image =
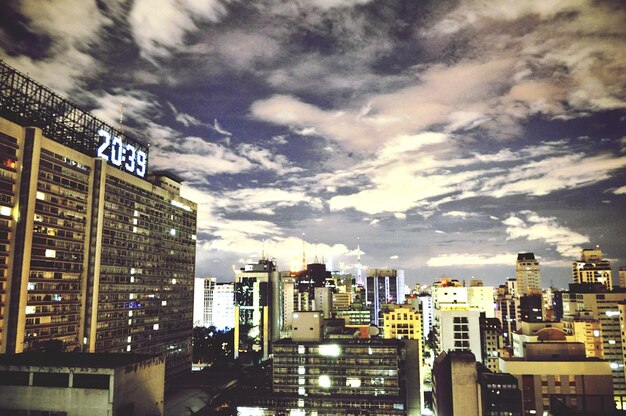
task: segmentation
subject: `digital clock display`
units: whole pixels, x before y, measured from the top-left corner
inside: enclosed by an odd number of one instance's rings
[[[114,136],[101,128],[98,132],[99,140],[99,146],[97,150],[97,157],[104,159],[113,165],[119,168],[144,179],[147,168],[147,154],[135,144],[124,142],[120,137]]]

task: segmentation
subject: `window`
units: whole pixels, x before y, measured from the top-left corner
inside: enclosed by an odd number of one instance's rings
[[[68,387],[69,383],[69,373],[39,373],[35,372],[37,373],[33,373],[33,386],[52,387]]]
[[[110,375],[80,374],[74,374],[73,379],[73,387],[76,388],[94,389],[98,389],[109,390],[109,381]]]

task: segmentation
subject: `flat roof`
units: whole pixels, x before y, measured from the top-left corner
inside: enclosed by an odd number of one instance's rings
[[[26,352],[17,354],[0,354],[0,365],[7,365],[53,367],[79,367],[102,368],[116,368],[149,360],[161,357],[160,355],[138,354],[112,353],[85,353],[79,352],[57,353]]]

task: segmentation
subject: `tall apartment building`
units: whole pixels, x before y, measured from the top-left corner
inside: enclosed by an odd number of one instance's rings
[[[616,395],[626,395],[626,384],[624,366],[624,354],[622,341],[619,303],[626,300],[626,291],[608,291],[602,282],[586,284],[570,284],[570,291],[563,293],[563,300],[564,316],[576,319],[586,319],[599,320],[601,327],[602,348],[605,360],[609,361],[613,376],[613,388]]]
[[[245,363],[256,363],[268,359],[270,354],[271,342],[279,338],[281,326],[279,276],[275,262],[267,259],[260,259],[257,264],[249,264],[236,272],[234,289],[235,297],[234,358],[240,357]]]
[[[435,309],[434,314],[435,353],[438,354],[442,352],[455,351],[469,351],[473,352],[478,361],[483,361],[481,342],[480,319],[481,312],[474,310],[449,310]]]
[[[213,290],[217,282],[217,278],[195,278],[194,283],[194,315],[193,313],[194,326],[200,326],[207,327],[211,326],[213,303]]]
[[[124,352],[162,354],[166,356],[166,378],[168,382],[191,368],[191,339],[196,236],[196,204],[180,196],[180,179],[170,174],[147,171],[149,156],[147,147],[78,108],[28,77],[0,62],[0,273],[0,352],[15,353],[38,348],[48,340],[62,341],[67,350],[91,352]]]
[[[611,267],[609,261],[602,259],[602,252],[598,246],[594,249],[583,249],[581,253],[581,260],[573,262],[572,271],[574,283],[592,283],[596,282],[601,283],[606,286],[609,291],[613,288]]]
[[[505,347],[511,347],[512,343],[512,334],[517,330],[518,324],[516,302],[517,298],[509,293],[508,290],[503,290],[496,296],[495,303],[495,315],[500,321],[502,325],[503,337]]]
[[[516,262],[516,272],[517,294],[522,295],[532,294],[541,292],[541,273],[539,263],[535,258],[534,253],[519,253]]]
[[[491,372],[495,373],[499,372],[498,361],[503,346],[502,333],[500,321],[496,318],[487,318],[482,312],[479,320],[480,328],[480,337],[482,362]]]

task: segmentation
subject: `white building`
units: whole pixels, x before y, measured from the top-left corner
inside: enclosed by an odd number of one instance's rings
[[[494,290],[493,286],[474,286],[470,287],[456,286],[434,286],[432,290],[433,307],[436,309],[456,308],[465,307],[472,310],[476,310],[481,312],[485,312],[487,318],[495,317]]]
[[[217,283],[216,278],[196,278],[194,282],[194,326],[203,326],[205,327],[214,326],[219,330],[224,330],[234,327],[235,318],[234,301],[234,283]]]
[[[482,361],[482,352],[480,336],[480,311],[476,310],[462,309],[434,309],[434,316],[435,338],[435,348],[437,356],[440,352],[457,351],[470,351],[474,353],[477,361]]]

